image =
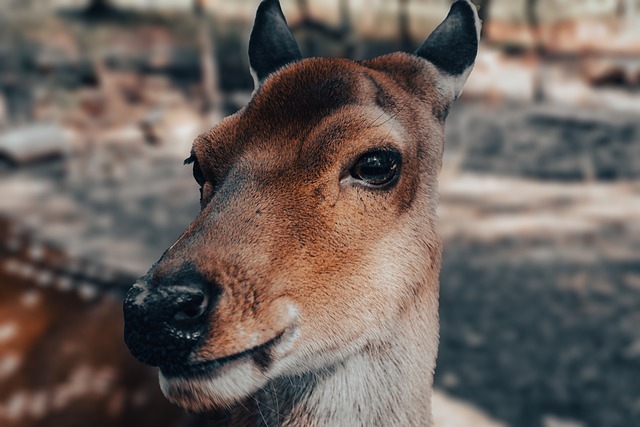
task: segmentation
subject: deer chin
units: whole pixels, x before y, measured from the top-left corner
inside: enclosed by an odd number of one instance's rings
[[[241,352],[213,360],[193,362],[177,367],[161,367],[159,374],[160,389],[168,400],[188,411],[202,413],[230,406],[264,387],[270,379],[278,376],[286,364],[285,360],[299,335],[299,326],[291,326],[260,345],[249,348]]]

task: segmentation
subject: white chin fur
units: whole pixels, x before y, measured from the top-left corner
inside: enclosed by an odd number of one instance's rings
[[[185,378],[166,378],[160,371],[159,378],[160,388],[167,399],[173,403],[187,410],[197,412],[205,412],[222,407],[227,407],[250,395],[258,390],[266,384],[267,378],[251,360],[243,360],[232,364],[233,366],[224,367],[222,372],[216,373],[211,377]]]
[[[200,377],[188,378],[166,378],[160,371],[159,376],[160,388],[167,399],[173,403],[187,410],[195,412],[205,412],[222,407],[227,407],[253,394],[265,386],[270,379],[283,374],[291,365],[291,353],[294,343],[300,336],[299,326],[292,326],[284,334],[277,345],[272,349],[274,360],[266,373],[256,365],[251,357],[246,356],[230,363],[220,368],[209,376],[204,375]],[[289,310],[289,314],[297,316],[297,309],[293,308]]]

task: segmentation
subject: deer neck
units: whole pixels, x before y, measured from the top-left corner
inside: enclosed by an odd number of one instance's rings
[[[437,299],[433,310],[431,303],[425,316],[425,305],[408,310],[393,336],[377,345],[370,345],[335,365],[321,371],[298,376],[281,378],[271,383],[257,394],[253,403],[257,406],[254,414],[257,425],[280,426],[317,426],[398,425],[409,426],[414,425],[431,426],[431,397],[438,338]]]

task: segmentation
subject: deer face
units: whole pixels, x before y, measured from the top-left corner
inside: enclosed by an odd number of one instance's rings
[[[447,19],[415,54],[397,53],[362,62],[339,59],[302,59],[276,0],[267,0],[260,5],[250,44],[250,61],[259,86],[248,106],[196,139],[188,163],[193,163],[194,175],[201,188],[201,212],[180,238],[130,291],[125,302],[125,337],[131,351],[141,362],[160,367],[161,388],[170,400],[192,411],[205,411],[242,400],[278,377],[303,374],[332,366],[355,353],[384,342],[395,333],[405,310],[419,298],[433,327],[422,336],[437,345],[437,305],[440,244],[434,228],[438,175],[443,147],[444,122],[449,107],[458,95],[475,59],[479,24],[475,10],[467,0],[456,3]]]

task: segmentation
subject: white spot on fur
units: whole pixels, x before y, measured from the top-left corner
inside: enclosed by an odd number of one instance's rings
[[[78,288],[78,292],[81,298],[88,301],[93,300],[98,296],[98,289],[93,285],[89,283],[84,283]]]
[[[75,371],[67,382],[59,385],[50,390],[30,393],[22,391],[13,395],[5,405],[0,405],[0,413],[11,419],[16,419],[28,416],[36,418],[44,416],[48,408],[47,402],[52,402],[53,409],[61,409],[69,405],[72,401],[94,397],[103,397],[109,393],[114,381],[114,371],[110,367],[97,370],[84,366]]]
[[[15,274],[19,271],[20,267],[20,262],[15,259],[9,259],[5,261],[4,266],[5,269],[7,273],[11,274]]]
[[[52,283],[53,279],[53,274],[49,271],[44,270],[37,274],[35,280],[38,285],[43,286],[43,287],[48,286]]]
[[[56,288],[62,291],[68,291],[72,289],[73,285],[71,280],[67,277],[60,277],[56,282],[55,287],[56,285]]]
[[[0,358],[0,379],[5,379],[9,377],[16,372],[21,364],[21,358],[18,354],[14,353],[10,353]]]
[[[37,291],[32,291],[24,292],[20,298],[20,301],[24,307],[28,308],[32,308],[36,306],[40,303],[41,299],[41,294]]]
[[[28,279],[34,276],[35,272],[35,268],[31,265],[26,263],[22,264],[21,264],[17,273],[22,277]]]
[[[19,391],[12,396],[4,407],[4,412],[7,418],[11,420],[17,420],[22,417],[28,401],[27,395],[24,391]]]
[[[90,397],[103,397],[108,393],[115,380],[115,369],[108,367],[100,369],[94,369],[85,365],[77,368],[66,382],[54,388],[52,392],[52,405],[57,411],[69,405],[75,400]]]
[[[11,322],[0,325],[0,343],[8,341],[15,337],[17,333],[18,327],[15,322]]]
[[[44,256],[45,251],[43,245],[39,243],[34,243],[29,249],[28,254],[31,259],[37,261],[41,260]]]

